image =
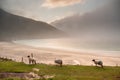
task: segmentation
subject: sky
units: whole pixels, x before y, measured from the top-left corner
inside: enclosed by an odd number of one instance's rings
[[[88,26],[88,28],[90,25],[94,27],[93,25],[98,26],[96,32],[100,33],[102,32],[98,29],[102,26],[104,27],[104,25],[106,29],[100,29],[103,30],[102,35],[106,37],[107,36],[109,40],[111,38],[115,40],[114,42],[116,43],[111,43],[110,45],[120,46],[120,36],[119,38],[120,30],[119,26],[120,24],[120,19],[119,15],[120,13],[119,8],[119,4],[120,0],[0,0],[0,8],[4,10],[13,14],[19,15],[22,16],[29,18],[31,18],[38,21],[43,21],[49,23],[53,22],[57,20],[61,20],[64,22],[65,22],[64,19],[69,18],[73,16],[73,20],[75,21],[74,17],[74,15],[78,14],[79,15],[75,17],[76,18],[76,22],[79,21],[77,26],[82,25],[83,27]],[[88,35],[90,33],[86,34],[88,37],[92,37]],[[74,23],[66,23],[70,25]],[[107,34],[105,36],[105,33],[109,33]],[[100,39],[103,40],[103,37]],[[77,32],[76,30],[75,28],[75,32]],[[97,34],[93,33],[91,34],[95,34],[95,35]],[[99,39],[100,36],[97,37]],[[109,32],[105,31],[108,30]],[[119,42],[115,42],[116,41],[118,41]],[[73,32],[73,27],[72,29]],[[76,26],[72,26],[74,27]],[[69,29],[68,27],[67,29]],[[91,29],[93,29],[92,27]],[[94,29],[93,31],[95,31]],[[94,37],[96,38],[96,36]],[[90,39],[86,39],[88,40]],[[120,47],[116,47],[118,48]]]
[[[106,5],[112,0],[0,0],[0,8],[4,9],[4,10],[13,14],[19,15],[22,16],[29,18],[31,18],[38,21],[43,21],[49,23],[53,22],[53,21],[61,19],[66,17],[71,16],[75,14],[83,14],[94,10],[104,5]]]

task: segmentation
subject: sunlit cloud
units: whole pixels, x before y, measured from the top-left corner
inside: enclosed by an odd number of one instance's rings
[[[76,4],[81,3],[82,3],[86,0],[45,0],[45,1],[42,5],[42,7],[54,8],[58,7],[62,7]]]
[[[55,18],[50,21],[47,23],[52,23],[52,22],[66,18],[77,14],[78,13],[72,12],[68,12],[63,15],[61,16],[55,16],[53,17]]]

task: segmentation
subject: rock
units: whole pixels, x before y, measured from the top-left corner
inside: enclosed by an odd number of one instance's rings
[[[36,68],[31,69],[34,71],[32,72],[39,72],[39,70],[40,69]]]

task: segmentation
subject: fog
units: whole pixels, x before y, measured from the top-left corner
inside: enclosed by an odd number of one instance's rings
[[[119,11],[120,4],[119,6],[120,0],[111,0],[111,1],[104,5],[100,7],[96,8],[96,9],[89,12],[83,13],[82,15],[76,14],[72,16],[67,17],[63,19],[55,21],[51,23],[53,25],[61,30],[62,30],[68,33],[73,37],[77,37],[78,39],[78,37],[83,40],[85,40],[92,41],[90,40],[97,41],[108,41],[119,42],[120,44],[120,35],[119,37],[120,31],[120,9]]]
[[[111,41],[111,43],[105,42],[94,42],[77,39],[73,38],[75,39],[71,38],[61,38],[57,39],[39,39],[31,40],[27,40],[13,41],[15,43],[24,45],[31,46],[37,48],[41,48],[54,49],[61,50],[77,52],[85,52],[99,54],[104,55],[102,54],[109,55],[120,55],[119,53],[120,51],[120,44],[116,43],[112,43]]]

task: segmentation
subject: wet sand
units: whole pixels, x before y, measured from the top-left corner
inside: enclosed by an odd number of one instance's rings
[[[95,59],[97,59],[102,60],[104,65],[107,66],[120,66],[120,56],[115,56],[105,55],[101,55],[90,53],[69,51],[61,50],[52,49],[44,48],[37,48],[29,46],[22,45],[8,42],[0,42],[0,55],[1,57],[5,57],[10,58],[16,61],[21,62],[23,56],[23,59],[26,64],[27,62],[28,64],[28,61],[27,56],[31,54],[32,52],[34,55],[35,60],[36,58],[37,63],[52,64],[54,64],[54,60],[57,59],[61,59],[63,60],[63,64],[68,65],[66,64],[73,65],[94,65],[94,63],[90,60]]]

